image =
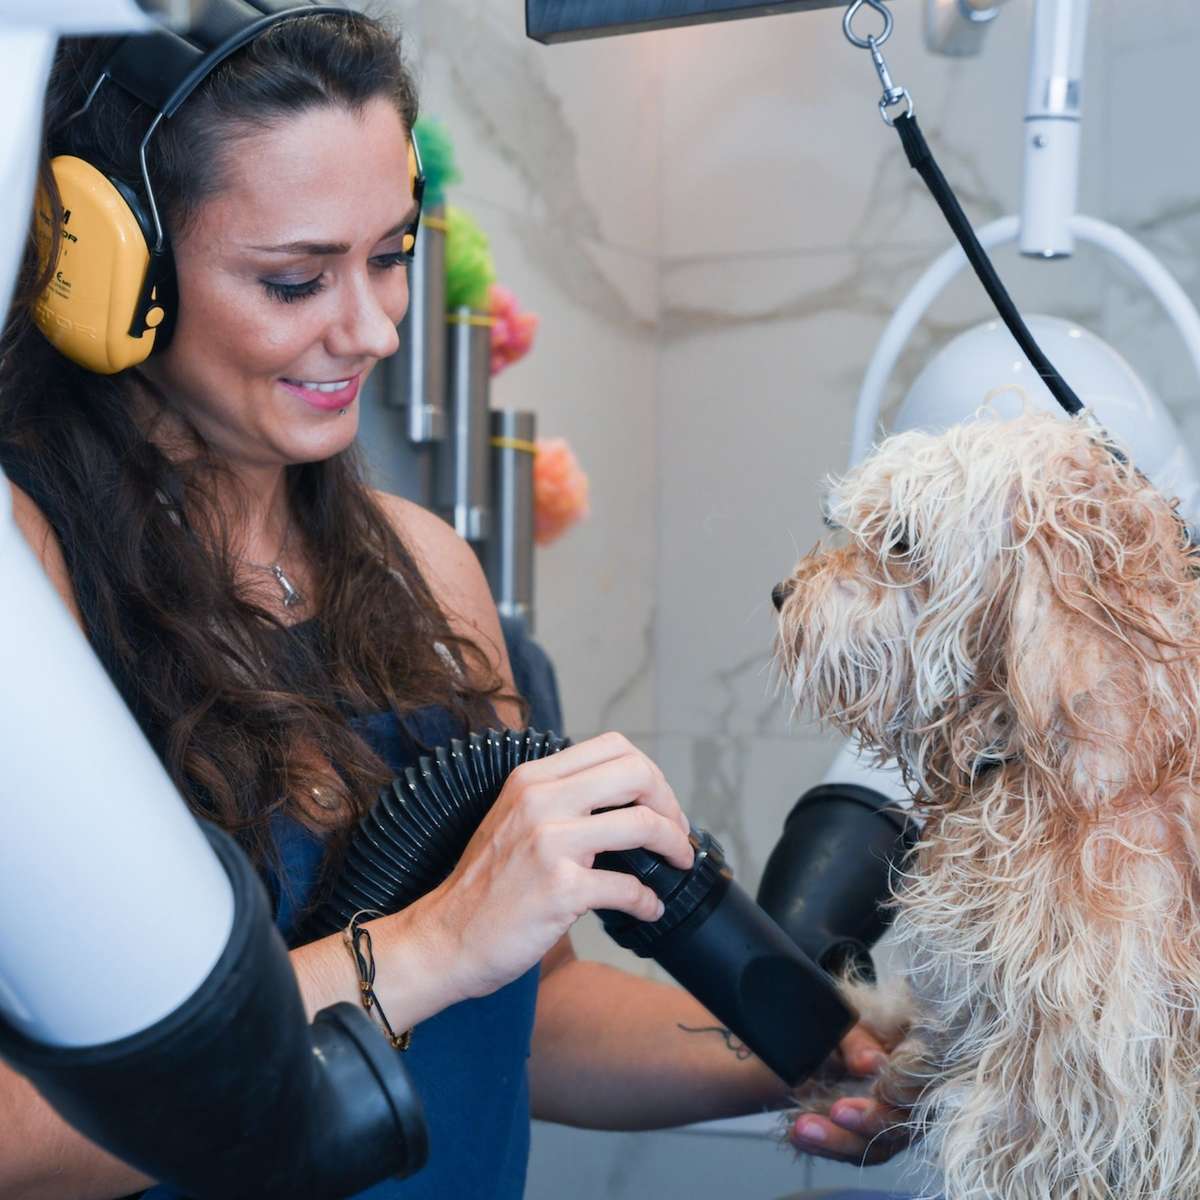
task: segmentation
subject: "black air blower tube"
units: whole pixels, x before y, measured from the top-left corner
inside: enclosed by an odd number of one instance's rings
[[[634,850],[599,855],[596,866],[634,873],[664,900],[665,913],[657,922],[642,922],[615,911],[599,913],[611,937],[642,956],[655,959],[786,1082],[797,1083],[821,1063],[856,1018],[830,979],[735,881],[718,844],[705,831],[692,831],[696,859],[690,871],[680,871],[648,851]],[[554,735],[535,732],[491,731],[437,749],[387,787],[351,837],[341,875],[327,904],[316,914],[310,933],[319,934],[343,928],[355,912],[364,908],[393,912],[433,889],[449,875],[513,769],[521,763],[555,753],[569,744]]]
[[[343,1002],[321,1011],[309,1027],[286,948],[272,922],[266,894],[251,865],[227,835],[207,826],[208,837],[234,885],[235,918],[231,938],[207,980],[183,1006],[142,1033],[105,1045],[77,1048],[49,1047],[33,1042],[0,1020],[0,1055],[26,1076],[69,1123],[121,1159],[188,1196],[206,1200],[331,1200],[357,1193],[387,1177],[410,1175],[425,1163],[428,1141],[422,1109],[399,1058],[359,1008]]]
[[[641,922],[621,912],[598,912],[607,932],[621,945],[656,961],[788,1084],[798,1084],[822,1063],[857,1017],[829,978],[734,880],[718,843],[705,831],[693,829],[691,837],[696,859],[690,871],[681,871],[644,848],[598,855],[596,866],[633,873],[664,901],[665,913],[656,923]]]

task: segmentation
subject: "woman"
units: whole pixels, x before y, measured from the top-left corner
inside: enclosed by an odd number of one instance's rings
[[[168,346],[140,366],[111,377],[93,375],[61,357],[32,325],[28,297],[9,314],[0,366],[0,460],[14,485],[16,519],[193,809],[237,834],[273,888],[285,937],[336,869],[340,837],[423,745],[437,745],[472,725],[522,720],[496,613],[474,555],[437,517],[364,487],[353,450],[359,389],[375,363],[393,352],[408,299],[403,235],[413,216],[407,150],[417,100],[394,37],[364,16],[313,14],[279,23],[226,61],[149,142],[148,170],[175,254],[179,316]],[[428,1111],[431,1163],[411,1181],[378,1185],[371,1196],[518,1197],[523,1185],[530,1115],[596,1128],[649,1128],[780,1105],[785,1088],[684,993],[574,958],[566,931],[585,910],[604,906],[654,920],[661,902],[631,876],[591,869],[596,852],[644,845],[682,868],[691,864],[686,821],[660,771],[621,736],[604,735],[515,773],[447,882],[399,913],[371,922],[380,1006],[395,1030],[416,1027],[405,1061]],[[168,1193],[74,1134],[19,1077],[0,1077],[0,1195],[79,1198]],[[136,151],[151,114],[116,87],[103,87],[79,116],[108,46],[64,43],[46,110],[49,153],[79,153],[109,172],[135,179]],[[355,971],[338,935],[291,950],[308,1012],[358,996]],[[880,1048],[859,1032],[842,1047],[852,1067],[868,1071]],[[861,1148],[861,1139],[821,1120],[832,1150]],[[30,256],[27,295],[37,294],[38,261]]]

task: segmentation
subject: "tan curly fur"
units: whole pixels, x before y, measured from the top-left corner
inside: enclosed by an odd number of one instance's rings
[[[912,1101],[911,1120],[926,1134],[950,1200],[1190,1200],[1200,1193],[1200,588],[1173,506],[1109,450],[1098,431],[1077,420],[1030,413],[1005,423],[984,416],[938,435],[908,433],[888,439],[860,468],[833,484],[826,511],[845,544],[819,547],[797,564],[780,614],[779,659],[797,703],[902,766],[925,821],[916,859],[897,891],[897,933],[907,947],[911,1031],[878,1085],[881,1094]]]

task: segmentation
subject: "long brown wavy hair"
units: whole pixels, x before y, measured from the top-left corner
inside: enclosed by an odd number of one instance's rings
[[[187,801],[198,812],[236,834],[257,862],[273,862],[272,816],[285,810],[308,824],[322,823],[316,804],[358,817],[390,772],[346,722],[351,714],[387,709],[401,715],[427,705],[446,705],[465,726],[495,720],[488,702],[501,688],[478,645],[455,634],[407,549],[371,496],[353,448],[325,461],[287,467],[286,486],[296,535],[302,538],[315,576],[316,637],[283,634],[279,621],[239,588],[228,523],[216,509],[213,484],[220,469],[193,430],[198,454],[184,463],[168,460],[134,419],[128,373],[107,377],[90,373],[56,352],[33,324],[29,309],[48,270],[31,238],[21,285],[0,342],[0,461],[13,466],[56,528],[91,642]],[[148,169],[168,232],[179,232],[203,202],[221,190],[223,163],[238,135],[325,104],[357,109],[376,97],[392,100],[410,130],[417,114],[416,92],[396,35],[374,19],[351,13],[297,17],[275,26],[223,63],[149,142]],[[136,150],[153,114],[113,84],[102,86],[85,115],[76,116],[114,43],[93,39],[62,42],[47,99],[42,185],[60,210],[48,168],[49,156],[74,152],[141,191]]]

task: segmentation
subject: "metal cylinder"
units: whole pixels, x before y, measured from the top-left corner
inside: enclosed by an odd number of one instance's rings
[[[532,411],[494,410],[491,414],[491,501],[493,527],[483,551],[484,566],[500,615],[522,618],[528,633],[534,631],[534,539],[533,468],[536,449],[536,416]]]
[[[954,57],[975,56],[981,52],[987,30],[999,13],[1003,0],[925,0],[925,44],[929,52]]]
[[[391,373],[395,383],[385,394],[385,403],[406,409],[408,439],[417,444],[439,441],[445,436],[446,414],[445,236],[444,208],[440,206],[424,215],[418,230],[414,256],[409,271],[409,308],[399,327],[401,345],[394,358]]]
[[[439,445],[436,466],[438,509],[464,539],[478,543],[487,539],[490,529],[489,498],[490,452],[489,399],[492,318],[464,307],[444,318],[448,324],[447,388],[449,425],[447,438]]]
[[[408,410],[394,401],[396,392],[403,389],[403,382],[393,356],[378,364],[363,386],[358,399],[359,417],[358,441],[365,453],[372,485],[428,508],[435,508],[434,459],[440,442],[414,442],[408,435]]]

